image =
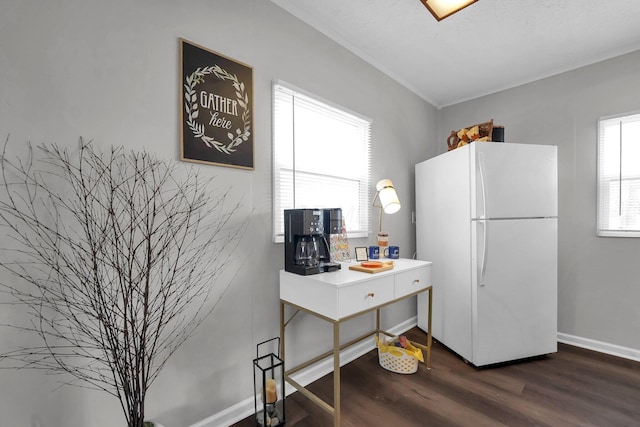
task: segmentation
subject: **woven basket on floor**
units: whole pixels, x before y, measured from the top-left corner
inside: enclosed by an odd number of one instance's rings
[[[386,342],[383,337],[376,337],[376,344],[378,352],[379,364],[384,368],[394,373],[407,374],[411,374],[417,372],[419,360],[416,355],[423,359],[421,351],[408,342],[406,350],[405,348],[393,346],[393,342]]]
[[[378,349],[379,363],[382,367],[394,373],[407,374],[412,374],[417,372],[419,360],[414,357],[407,354],[401,347],[397,349],[398,354],[393,354],[389,351],[384,352]]]

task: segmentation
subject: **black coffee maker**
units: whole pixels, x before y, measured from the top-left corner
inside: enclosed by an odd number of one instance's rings
[[[304,275],[317,274],[326,271],[333,271],[340,268],[340,264],[331,262],[329,248],[325,236],[324,221],[325,215],[323,209],[288,209],[284,211],[285,243],[285,270],[294,273]]]
[[[304,275],[317,274],[321,272],[320,267],[320,247],[324,240],[323,211],[320,209],[288,209],[284,211],[285,245],[285,270],[294,273]]]

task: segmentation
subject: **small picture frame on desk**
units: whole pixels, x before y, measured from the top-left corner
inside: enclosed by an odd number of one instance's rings
[[[356,260],[357,262],[368,261],[368,251],[367,247],[356,247],[355,250],[356,256]]]

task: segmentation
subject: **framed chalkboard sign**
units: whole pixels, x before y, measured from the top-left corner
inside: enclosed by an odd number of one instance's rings
[[[252,67],[180,38],[181,74],[181,125],[180,158],[184,161],[247,169],[254,169],[253,94],[253,71]]]

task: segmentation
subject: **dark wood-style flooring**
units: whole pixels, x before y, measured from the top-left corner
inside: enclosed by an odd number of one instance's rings
[[[417,373],[410,375],[395,374],[379,367],[376,349],[341,368],[342,427],[379,426],[407,427],[412,426],[446,427],[459,426],[550,426],[611,427],[640,426],[640,363],[559,343],[558,353],[522,361],[485,368],[476,368],[467,364],[458,356],[436,342],[432,350],[432,370],[421,364]],[[300,393],[294,393],[286,399],[286,427],[333,427],[332,417]],[[332,402],[332,376],[330,373],[307,387],[330,403]],[[418,342],[425,342],[426,334],[416,327],[405,334]],[[247,427],[257,425],[252,415],[232,427]]]

